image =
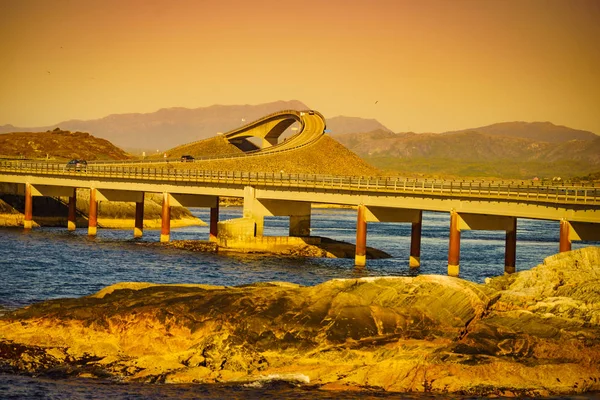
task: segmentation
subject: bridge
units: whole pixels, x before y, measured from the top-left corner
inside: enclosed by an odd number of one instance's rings
[[[144,193],[162,193],[162,216],[161,241],[170,241],[170,206],[210,207],[209,239],[230,246],[253,246],[270,243],[269,237],[264,235],[264,216],[289,216],[289,238],[278,238],[291,243],[310,242],[311,204],[333,204],[357,207],[357,218],[355,263],[359,266],[366,266],[367,224],[377,222],[410,223],[412,228],[409,264],[413,269],[420,266],[422,211],[447,212],[450,220],[448,260],[448,275],[458,276],[460,271],[460,237],[463,230],[500,230],[506,232],[505,273],[515,272],[517,219],[524,218],[560,221],[559,251],[569,251],[573,240],[600,241],[600,189],[594,186],[546,185],[536,182],[497,182],[367,177],[274,173],[265,173],[163,168],[158,164],[123,165],[95,163],[80,171],[64,169],[64,164],[28,161],[0,160],[0,193],[25,195],[24,229],[31,229],[33,225],[32,196],[69,197],[68,229],[75,229],[76,188],[90,189],[88,235],[97,235],[98,201],[123,201],[136,203],[134,237],[143,235]],[[317,113],[277,113],[226,134],[229,141],[258,135],[269,143],[256,156],[272,151],[284,151],[310,145],[322,135],[325,124],[323,117]],[[219,222],[219,197],[243,197],[243,218]],[[284,130],[297,121],[302,127],[295,136],[281,143],[275,141]]]

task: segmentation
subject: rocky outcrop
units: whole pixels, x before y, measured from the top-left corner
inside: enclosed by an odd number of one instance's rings
[[[447,276],[375,277],[329,281],[311,288],[285,283],[263,283],[234,288],[197,285],[157,285],[146,283],[124,283],[111,286],[90,297],[46,301],[4,315],[0,320],[0,364],[4,372],[126,379],[147,382],[238,382],[260,380],[268,376],[290,377],[328,389],[375,388],[388,391],[527,396],[580,393],[600,390],[600,247],[564,253],[546,259],[543,265],[513,275],[494,278],[482,285]]]

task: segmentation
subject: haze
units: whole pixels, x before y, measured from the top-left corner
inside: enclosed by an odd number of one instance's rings
[[[298,99],[328,116],[345,115],[375,118],[394,131],[438,132],[480,126],[503,121],[545,121],[600,133],[600,1],[354,1],[350,0],[320,1],[47,1],[0,0],[0,125],[41,126],[69,119],[94,119],[115,113],[152,112],[164,107],[201,107],[217,104],[256,104],[279,100]]]

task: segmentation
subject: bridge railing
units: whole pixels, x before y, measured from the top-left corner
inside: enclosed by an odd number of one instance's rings
[[[64,164],[37,162],[0,161],[0,183],[4,172],[34,175],[50,175],[56,177],[72,177],[77,179],[96,178],[116,178],[137,181],[149,181],[229,184],[246,186],[290,188],[364,193],[380,193],[434,196],[538,201],[544,203],[569,204],[600,205],[600,187],[592,185],[581,186],[575,185],[551,185],[534,182],[507,182],[423,179],[414,179],[398,177],[365,177],[305,174],[269,173],[234,171],[212,171],[193,169],[159,168],[153,167],[133,167],[118,165],[89,165],[82,170],[66,169]]]

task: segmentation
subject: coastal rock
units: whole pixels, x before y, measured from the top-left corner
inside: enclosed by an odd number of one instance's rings
[[[525,396],[583,393],[600,389],[600,248],[592,247],[548,257],[542,265],[516,274],[494,278],[482,285],[446,276],[386,277],[334,280],[312,287],[276,282],[230,287],[199,285],[159,285],[147,283],[124,283],[111,286],[90,297],[46,301],[5,314],[0,320],[0,371],[53,376],[109,377],[131,381],[177,383],[245,382],[258,381],[268,376],[286,376],[329,389],[372,388],[389,391]]]

